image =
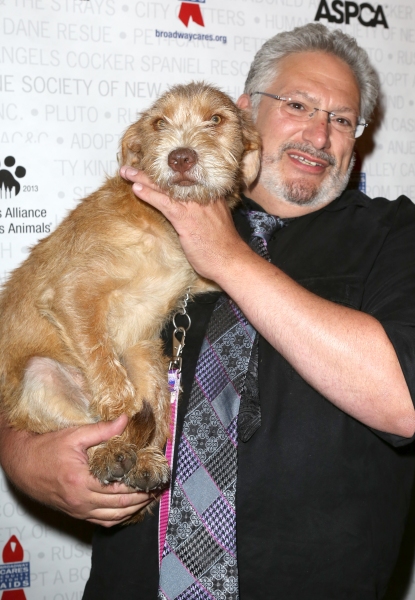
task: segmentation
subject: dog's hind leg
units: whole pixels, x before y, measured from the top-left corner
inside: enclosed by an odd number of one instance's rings
[[[104,274],[99,285],[91,286],[89,281],[85,281],[87,275],[83,273],[78,276],[78,281],[71,281],[71,284],[61,285],[58,290],[47,289],[38,304],[40,313],[52,326],[59,339],[63,353],[70,357],[70,362],[82,372],[88,385],[88,389],[91,395],[90,411],[95,420],[113,420],[123,413],[133,414],[131,408],[135,401],[136,392],[121,361],[108,330],[108,304],[115,284]]]
[[[17,428],[28,429],[38,433],[43,433],[68,427],[82,425],[95,422],[89,413],[89,405],[90,397],[85,387],[84,379],[79,370],[71,366],[62,364],[50,358],[35,356],[27,362],[19,392],[19,400],[10,412],[9,419],[13,426]]]

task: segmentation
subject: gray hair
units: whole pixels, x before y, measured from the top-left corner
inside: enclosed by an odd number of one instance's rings
[[[348,65],[354,74],[359,86],[361,95],[360,116],[368,120],[376,104],[380,88],[379,78],[369,59],[367,52],[359,46],[353,37],[344,33],[340,30],[330,30],[324,25],[320,23],[309,23],[289,31],[284,31],[267,40],[257,53],[253,61],[245,83],[245,93],[250,94],[256,91],[266,91],[278,72],[278,62],[289,54],[304,52],[325,52],[338,57]],[[256,95],[252,97],[253,112],[255,117],[262,96]]]

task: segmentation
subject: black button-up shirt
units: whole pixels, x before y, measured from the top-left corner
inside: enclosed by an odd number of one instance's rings
[[[238,445],[237,528],[238,557],[241,600],[369,600],[382,597],[397,556],[409,503],[414,467],[413,443],[397,436],[372,430],[338,409],[306,383],[275,349],[260,337],[259,348],[259,389],[261,408],[261,426],[249,441]],[[393,202],[382,199],[370,199],[359,192],[349,191],[323,209],[291,220],[288,225],[275,233],[268,245],[272,263],[310,291],[326,299],[370,314],[381,322],[395,349],[411,393],[415,399],[415,206],[404,196]],[[94,541],[91,576],[84,599],[156,600],[158,583],[157,540],[157,514],[138,525],[106,530],[98,527]],[[192,321],[183,356],[185,392],[179,410],[179,429],[183,420],[198,353],[216,297],[212,294],[198,297],[189,309]],[[235,222],[242,236],[247,240],[249,228],[240,211],[235,212]]]

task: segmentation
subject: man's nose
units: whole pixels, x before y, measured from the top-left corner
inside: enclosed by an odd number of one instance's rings
[[[303,137],[305,141],[309,142],[317,149],[321,150],[330,148],[331,144],[330,139],[330,129],[329,114],[325,111],[316,109],[312,117],[310,117],[303,131]]]

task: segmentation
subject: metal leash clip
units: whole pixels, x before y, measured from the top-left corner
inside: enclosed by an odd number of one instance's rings
[[[181,372],[182,364],[182,359],[181,354],[185,345],[186,331],[183,327],[176,327],[174,331],[172,340],[173,344],[173,350],[171,359],[169,365],[169,370],[177,369]],[[178,334],[180,335],[180,339],[178,338]]]
[[[181,371],[182,363],[182,359],[181,355],[185,344],[186,334],[191,325],[191,320],[186,310],[188,301],[190,297],[188,291],[183,300],[179,311],[173,317],[172,321],[174,328],[172,340],[172,357],[169,366],[169,370],[177,369],[177,370]],[[187,321],[186,326],[178,326],[175,319],[180,315],[185,317]]]

